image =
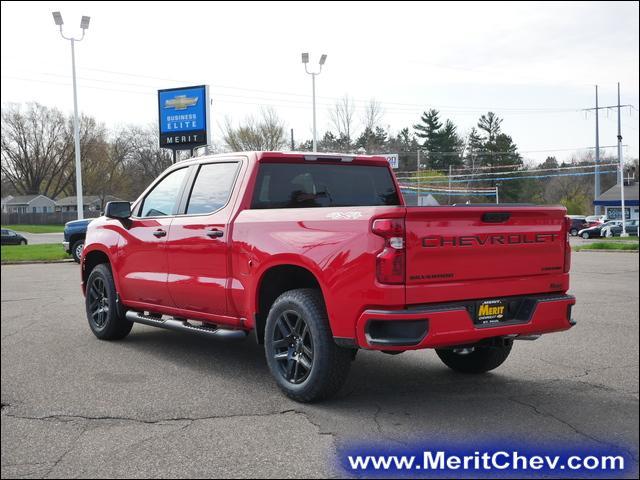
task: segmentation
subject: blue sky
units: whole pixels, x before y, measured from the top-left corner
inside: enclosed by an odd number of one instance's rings
[[[222,124],[226,116],[237,122],[259,111],[261,106],[273,106],[299,140],[311,138],[310,80],[300,62],[300,52],[311,51],[312,62],[325,52],[329,59],[317,82],[319,130],[329,129],[328,106],[347,93],[355,100],[357,118],[371,97],[383,104],[383,124],[393,131],[414,124],[426,108],[439,108],[444,118],[451,118],[464,134],[474,125],[481,113],[491,109],[504,118],[503,130],[512,135],[526,158],[540,162],[549,154],[565,159],[594,145],[594,117],[579,110],[594,106],[594,84],[599,83],[601,106],[616,103],[616,81],[622,83],[622,101],[638,108],[639,34],[637,2],[484,3],[348,2],[331,3],[118,2],[1,2],[1,103],[36,101],[72,112],[69,44],[59,37],[50,12],[61,10],[67,33],[77,33],[81,14],[93,17],[86,38],[77,47],[80,108],[111,126],[157,122],[156,89],[203,83],[211,85],[214,124]],[[638,158],[638,110],[625,110],[622,115],[625,156]],[[616,145],[616,114],[601,112],[601,145]]]

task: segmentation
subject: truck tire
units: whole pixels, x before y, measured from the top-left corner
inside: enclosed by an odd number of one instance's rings
[[[74,242],[71,251],[72,256],[76,263],[80,263],[81,259],[82,252],[84,245],[84,239]]]
[[[91,329],[95,336],[102,340],[118,340],[126,337],[134,324],[125,318],[124,313],[118,301],[112,273],[109,265],[104,263],[96,266],[91,272],[87,280],[85,300],[87,318]]]
[[[312,402],[330,397],[339,390],[347,378],[353,356],[353,349],[339,347],[334,341],[321,293],[314,289],[296,289],[284,293],[278,297],[270,309],[266,322],[264,343],[267,363],[281,390],[292,399],[301,402]]]
[[[458,352],[457,349],[436,349],[437,356],[450,368],[458,372],[474,374],[483,373],[494,369],[501,365],[507,358],[512,348],[512,342],[504,345],[498,346],[475,347],[471,352],[463,353]]]

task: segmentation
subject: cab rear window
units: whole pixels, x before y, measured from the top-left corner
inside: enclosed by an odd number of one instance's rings
[[[400,205],[399,198],[389,170],[384,166],[358,165],[345,165],[302,163],[289,164],[285,163],[261,164],[260,166],[251,208],[258,209],[327,207]]]

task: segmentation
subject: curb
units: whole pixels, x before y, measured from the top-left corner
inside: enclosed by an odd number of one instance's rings
[[[581,249],[579,250],[573,250],[573,253],[588,252],[612,253],[632,253],[637,254],[640,252],[637,250],[617,250],[595,249]]]
[[[23,261],[4,261],[0,262],[1,265],[21,265],[44,264],[61,264],[75,262],[73,259],[63,259],[61,260],[52,260],[36,261],[38,260],[30,261],[31,260]]]

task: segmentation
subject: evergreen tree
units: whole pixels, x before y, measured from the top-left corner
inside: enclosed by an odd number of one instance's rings
[[[487,115],[482,115],[478,122],[477,127],[485,133],[485,141],[490,144],[494,142],[497,136],[501,131],[501,127],[502,121],[494,112],[488,112]]]
[[[457,133],[457,128],[451,120],[446,120],[445,125],[438,134],[437,151],[434,155],[434,161],[430,166],[435,169],[447,169],[449,166],[458,167],[462,166],[462,157],[463,141]]]
[[[482,164],[482,157],[484,149],[484,143],[482,138],[475,127],[473,127],[468,135],[465,156],[464,160],[467,167],[474,173],[475,173],[476,168]]]
[[[429,167],[434,168],[433,162],[438,162],[441,155],[437,155],[436,152],[441,152],[439,142],[440,138],[440,130],[442,127],[439,117],[439,112],[435,109],[431,109],[421,115],[421,123],[415,124],[413,128],[416,130],[416,137],[422,140],[421,145],[425,151],[425,160]]]
[[[368,154],[381,153],[385,153],[387,138],[387,133],[383,128],[378,126],[373,130],[367,126],[355,142],[356,149],[363,148]]]

